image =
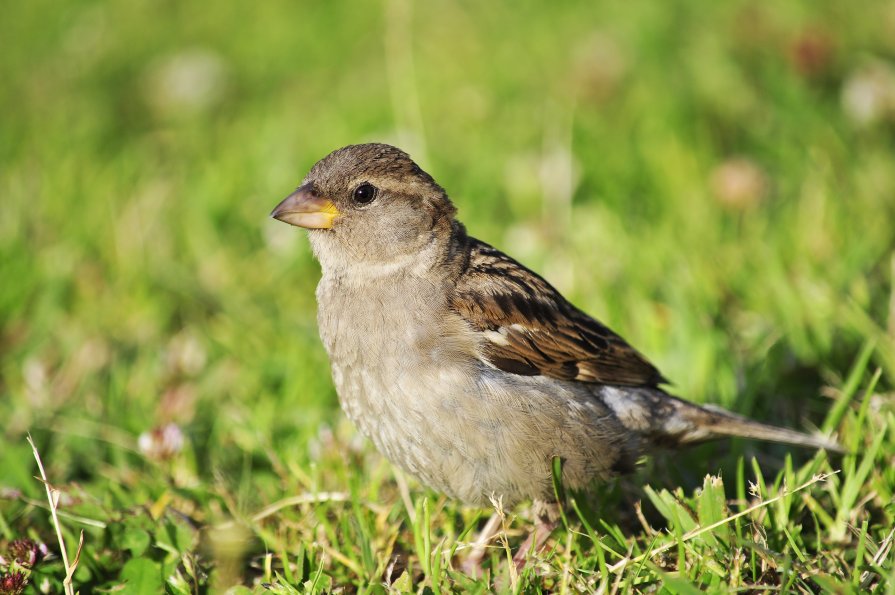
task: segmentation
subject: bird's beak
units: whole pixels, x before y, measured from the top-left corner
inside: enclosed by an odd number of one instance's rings
[[[271,217],[295,226],[311,229],[332,229],[334,219],[341,214],[331,201],[318,195],[311,185],[307,184],[300,187],[278,204],[271,213]]]

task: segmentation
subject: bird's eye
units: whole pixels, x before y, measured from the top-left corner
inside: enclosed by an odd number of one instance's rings
[[[377,188],[368,183],[363,183],[354,190],[353,197],[354,201],[359,204],[367,204],[371,202],[375,199],[377,192]]]

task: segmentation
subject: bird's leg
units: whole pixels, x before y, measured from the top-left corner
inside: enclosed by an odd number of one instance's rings
[[[478,578],[482,573],[481,565],[485,555],[487,547],[489,543],[497,533],[501,525],[502,520],[502,516],[500,512],[494,512],[480,532],[472,545],[472,550],[462,563],[462,568],[465,574],[473,578]]]
[[[535,500],[532,505],[535,521],[534,529],[520,546],[513,558],[517,570],[521,570],[524,566],[530,552],[538,553],[553,531],[559,525],[560,513],[559,504],[555,502],[547,502],[540,500]]]

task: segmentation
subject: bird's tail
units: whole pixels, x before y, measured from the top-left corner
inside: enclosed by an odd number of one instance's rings
[[[673,446],[694,444],[726,436],[735,436],[782,443],[840,453],[845,450],[833,439],[818,435],[813,435],[758,422],[711,405],[696,405],[657,390],[641,392],[630,395],[634,402],[628,402],[626,407],[633,407],[636,401],[644,410],[644,415],[639,418],[641,423],[648,421],[648,428],[643,428],[655,444],[663,446]],[[620,420],[627,425],[624,415],[619,415]],[[616,406],[609,402],[610,407],[615,410]]]

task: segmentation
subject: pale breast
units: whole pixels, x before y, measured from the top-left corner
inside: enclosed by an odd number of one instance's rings
[[[461,319],[441,316],[443,299],[437,292],[425,296],[416,287],[412,292],[391,283],[375,289],[341,286],[337,280],[323,278],[318,289],[318,321],[321,337],[330,356],[333,378],[342,407],[348,416],[385,456],[432,487],[458,497],[451,484],[462,473],[467,461],[458,442],[458,431],[449,420],[455,420],[463,401],[457,394],[472,392],[468,384],[474,376],[469,373],[472,345],[464,336]]]

